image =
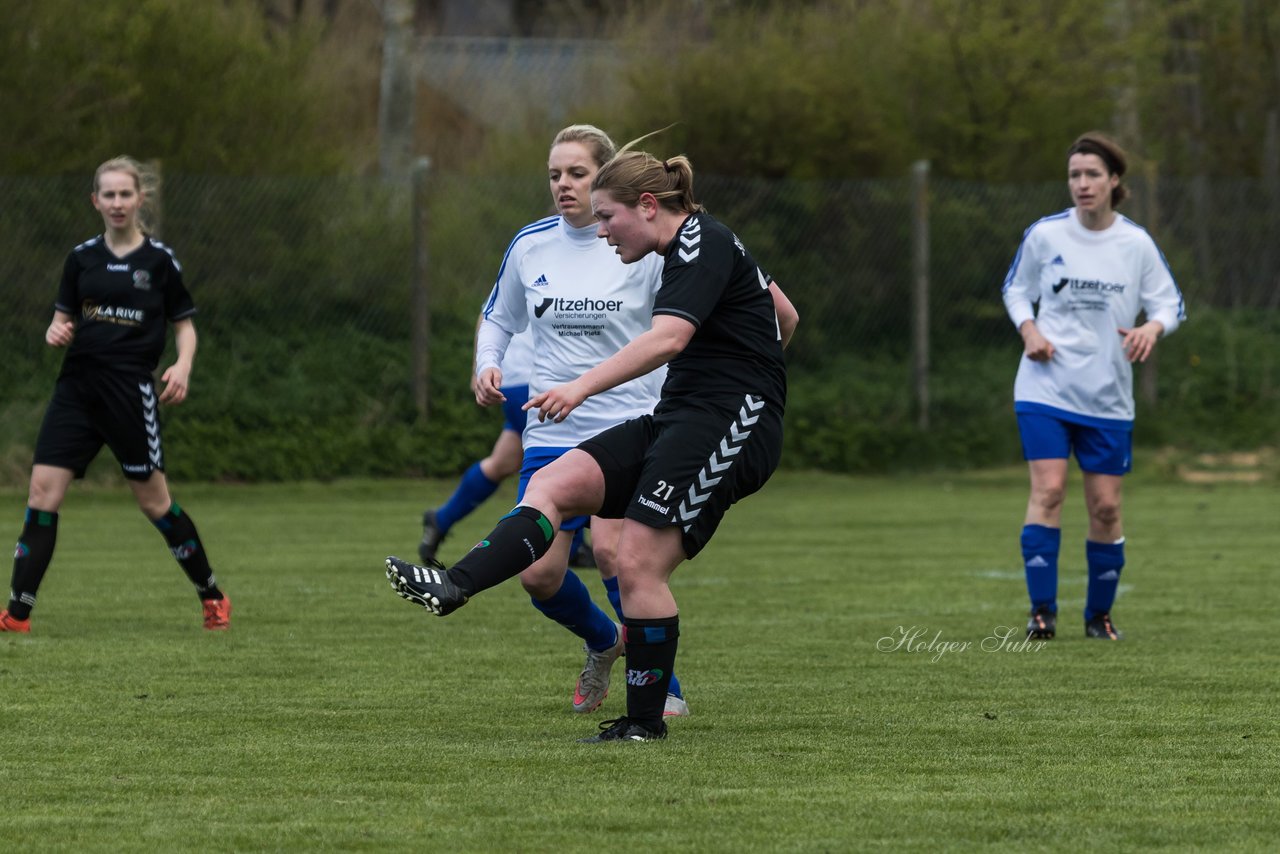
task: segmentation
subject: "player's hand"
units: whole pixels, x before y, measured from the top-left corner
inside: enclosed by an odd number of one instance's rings
[[[539,421],[544,421],[550,418],[555,422],[561,422],[589,396],[579,389],[578,382],[574,381],[551,389],[533,396],[522,408],[526,411],[537,408]]]
[[[502,380],[501,370],[494,368],[488,368],[478,376],[473,377],[472,386],[477,404],[481,406],[488,406],[503,403],[507,400],[500,390]]]
[[[1024,351],[1026,356],[1033,361],[1044,362],[1051,360],[1055,352],[1055,347],[1039,331],[1034,321],[1029,320],[1023,323],[1020,330],[1024,341]]]
[[[181,404],[186,398],[188,393],[190,368],[180,363],[176,363],[167,369],[161,377],[161,381],[164,386],[159,399],[161,403]]]
[[[1151,321],[1141,326],[1133,328],[1118,328],[1118,332],[1122,337],[1122,344],[1127,359],[1131,362],[1144,362],[1154,350],[1157,341],[1163,330],[1163,325],[1156,321]]]
[[[73,341],[75,330],[75,326],[73,321],[67,321],[60,323],[56,321],[51,323],[46,332],[46,343],[54,347],[64,347],[69,345]]]

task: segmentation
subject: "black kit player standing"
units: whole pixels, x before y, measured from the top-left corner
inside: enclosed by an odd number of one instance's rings
[[[627,421],[580,444],[534,475],[519,506],[450,570],[438,564],[423,567],[388,557],[387,574],[398,594],[443,616],[461,606],[472,596],[517,574],[545,552],[562,518],[583,513],[624,519],[618,552],[627,668],[627,716],[601,724],[601,733],[583,741],[649,741],[667,736],[662,714],[679,635],[678,609],[667,582],[678,564],[700,553],[730,505],[760,489],[779,463],[786,389],[784,348],[799,321],[796,311],[779,287],[763,274],[731,231],[704,212],[692,195],[693,166],[682,156],[663,161],[631,149],[634,141],[598,171],[592,183],[592,208],[599,222],[597,234],[613,245],[624,263],[633,263],[655,251],[665,257],[663,283],[655,298],[652,327],[612,356],[573,381],[532,396],[527,406],[544,418],[564,419],[588,397],[668,363],[668,375],[653,415]]]
[[[45,342],[68,349],[37,440],[24,527],[16,547],[8,608],[0,612],[0,632],[30,632],[30,612],[54,551],[61,505],[72,480],[82,477],[104,444],[114,453],[142,511],[161,533],[202,600],[205,629],[228,629],[231,603],[218,587],[193,520],[170,496],[165,475],[158,405],[184,401],[196,348],[195,307],[184,285],[180,266],[169,248],[144,234],[144,172],[135,160],[123,156],[103,163],[95,173],[92,203],[104,219],[104,234],[76,246],[67,259]],[[159,390],[153,378],[164,348],[168,323],[173,324],[177,359],[162,375]]]

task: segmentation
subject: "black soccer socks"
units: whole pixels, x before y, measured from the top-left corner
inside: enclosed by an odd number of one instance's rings
[[[627,717],[656,730],[662,723],[665,704],[677,651],[679,631],[679,619],[677,615],[668,618],[652,619],[625,618],[623,628],[625,643],[627,694]]]
[[[491,533],[477,544],[449,570],[450,579],[469,597],[495,586],[517,575],[538,560],[548,551],[556,533],[548,518],[534,507],[518,506],[500,520]]]
[[[10,597],[8,608],[10,615],[19,620],[28,619],[40,584],[51,561],[56,541],[59,515],[55,512],[41,511],[28,507],[26,511],[23,530],[15,548]]]
[[[201,540],[193,522],[175,501],[165,515],[152,521],[155,526],[163,535],[173,555],[197,590],[199,597],[203,600],[219,600],[224,597],[217,585]]]

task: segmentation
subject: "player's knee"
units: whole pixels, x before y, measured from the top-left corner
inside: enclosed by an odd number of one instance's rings
[[[1061,509],[1065,496],[1065,487],[1056,484],[1038,487],[1033,494],[1033,501],[1037,507],[1046,512],[1055,512]]]
[[[538,509],[550,517],[553,511],[557,518],[564,519],[583,513],[576,508],[577,502],[572,480],[552,473],[548,474],[549,466],[535,473],[526,487],[521,503]]]
[[[171,498],[166,490],[154,490],[149,489],[136,491],[135,496],[139,509],[151,520],[159,519],[168,512],[173,503]]]
[[[1108,501],[1100,501],[1095,503],[1091,509],[1091,515],[1094,521],[1099,525],[1106,528],[1110,528],[1120,523],[1121,519],[1121,509],[1118,502]]]
[[[480,461],[481,472],[492,482],[499,483],[519,472],[522,462],[522,458],[507,458],[500,454],[493,454]]]
[[[57,512],[65,495],[65,489],[58,484],[33,477],[30,484],[27,505],[34,509],[47,512]]]
[[[563,584],[565,568],[556,568],[535,564],[522,572],[519,577],[521,585],[530,596],[540,601],[547,599],[556,594]]]
[[[616,541],[608,543],[593,539],[591,546],[596,563],[603,577],[611,577],[618,575],[618,550]]]

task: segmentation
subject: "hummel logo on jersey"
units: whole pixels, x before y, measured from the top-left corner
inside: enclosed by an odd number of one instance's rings
[[[545,298],[540,304],[535,307],[535,318],[541,318],[548,308],[553,304],[554,300],[551,298]]]
[[[1065,265],[1065,261],[1061,255],[1057,255],[1050,263],[1052,265]]]
[[[1048,566],[1048,562],[1041,555],[1037,555],[1028,560],[1025,564],[1027,568],[1044,568]]]
[[[1068,283],[1069,280],[1067,278],[1063,278],[1056,284],[1052,286],[1052,289],[1055,294],[1059,293]]]
[[[544,274],[542,274],[532,283],[532,287],[538,288],[539,287],[547,287],[549,284],[549,282]]]
[[[691,262],[698,258],[700,250],[701,227],[698,219],[691,219],[682,229],[679,234],[679,240],[682,245],[678,250],[679,257],[686,262]]]
[[[106,266],[107,270],[111,272],[128,272],[130,268],[128,263],[108,263]]]
[[[1096,577],[1096,580],[1101,581],[1116,581],[1119,577],[1119,572],[1113,569]]]

